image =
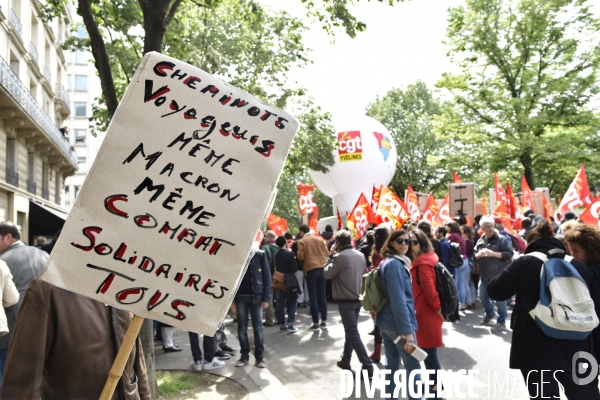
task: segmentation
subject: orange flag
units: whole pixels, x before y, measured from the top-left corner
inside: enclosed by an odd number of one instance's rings
[[[516,217],[516,213],[518,206],[517,200],[515,196],[508,180],[507,179],[506,186],[506,194],[508,202],[507,203],[508,207],[507,207],[510,218],[514,219]]]
[[[522,175],[522,210],[523,212],[529,210],[534,210],[534,206],[533,203],[531,190],[527,182],[526,178]]]
[[[487,215],[487,207],[486,205],[487,201],[485,191],[482,195],[482,207],[483,215]]]
[[[510,232],[514,232],[514,229],[512,224],[509,218],[508,211],[506,205],[506,203],[499,205],[495,210],[493,214],[496,217],[501,219],[506,229]]]
[[[310,214],[313,212],[313,208],[317,206],[316,205],[313,198],[313,194],[315,185],[307,184],[298,184],[298,188],[299,208],[301,215]]]
[[[314,231],[316,236],[319,236],[318,227],[317,229],[318,221],[318,208],[319,207],[315,206],[313,208],[313,212],[309,220],[308,225],[310,229]]]
[[[390,223],[397,229],[401,228],[406,220],[408,220],[409,216],[407,208],[403,201],[387,187],[382,185],[380,193],[380,198],[377,213],[381,218],[382,222]]]
[[[542,194],[544,207],[545,213],[545,218],[549,220],[552,215],[553,217],[555,212],[551,203],[550,202],[542,192]]]
[[[421,218],[419,207],[418,198],[416,194],[410,185],[408,185],[407,194],[407,198],[405,199],[405,203],[408,209],[409,214],[412,221],[417,221]]]
[[[337,213],[338,229],[341,229],[343,227],[342,222],[341,216],[339,212],[339,208],[336,208]]]
[[[372,218],[370,205],[364,193],[361,193],[359,198],[347,221],[347,225],[348,229],[352,232],[354,238],[358,239],[365,235],[366,229]]]
[[[579,219],[584,222],[591,225],[600,226],[600,195],[594,199],[592,203],[581,215]]]
[[[438,207],[434,197],[430,192],[428,199],[427,206],[422,219],[431,222],[433,221],[438,212]]]
[[[453,175],[453,183],[462,183],[462,181],[455,171],[452,171]]]
[[[501,203],[504,203],[508,208],[508,199],[506,193],[503,188],[496,173],[494,173],[495,186],[496,192],[496,203],[492,208],[494,209],[503,204]]]
[[[278,236],[283,236],[288,229],[288,221],[274,214],[269,214],[268,219],[268,226],[270,230],[274,231],[274,233]]]
[[[579,171],[560,204],[559,208],[559,212],[563,215],[567,212],[572,210],[577,207],[586,207],[593,203],[585,171],[584,165],[582,164]]]
[[[433,222],[434,227],[435,226],[443,226],[448,218],[449,218],[449,195],[448,193],[445,197],[443,202]]]
[[[371,203],[371,208],[374,214],[375,213],[376,213],[379,201],[380,193],[381,188],[376,188],[374,185],[373,188]]]

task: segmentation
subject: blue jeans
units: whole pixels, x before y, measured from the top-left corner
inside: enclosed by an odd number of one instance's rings
[[[407,384],[411,371],[421,369],[420,362],[409,354],[402,348],[396,345],[393,341],[397,338],[398,334],[396,330],[382,329],[381,330],[385,351],[385,361],[384,366],[386,370],[390,370],[391,375],[386,375],[386,379],[390,381],[389,385],[386,386],[385,393],[388,393],[393,396],[394,388],[395,390],[394,375],[400,368],[400,361],[402,361],[405,365]],[[416,374],[414,388],[414,392],[417,393],[417,383],[420,378],[420,374]],[[410,392],[407,390],[408,400],[419,400],[422,399],[409,396]],[[400,396],[401,392],[400,390],[397,396]],[[391,397],[397,400],[399,397]]]
[[[488,294],[487,289],[488,282],[480,280],[479,287],[479,296],[483,306],[485,313],[486,317],[494,318],[497,315],[495,315],[493,303]],[[497,323],[505,325],[507,316],[507,301],[496,301],[496,305],[498,310],[498,314]]]
[[[474,286],[472,282],[469,263],[468,259],[464,259],[463,266],[455,269],[456,283],[458,292],[459,304],[463,305],[468,304],[475,304],[474,292]],[[473,291],[471,291],[469,284],[473,287]]]
[[[466,293],[465,288],[465,271],[468,271],[468,267],[465,267],[464,261],[462,266],[455,269],[454,277],[458,293],[459,304],[465,304],[465,297]]]
[[[327,320],[327,311],[326,288],[326,281],[324,275],[323,268],[315,268],[306,273],[310,302],[310,310],[313,323],[318,325],[319,321],[319,310],[321,315],[321,321],[324,322]]]
[[[438,371],[442,369],[440,359],[439,360],[438,348],[421,348],[427,353],[427,357],[424,362],[426,369],[430,370],[434,370],[436,371],[434,375],[430,375],[430,379],[435,382],[437,381]],[[437,384],[433,383],[430,388],[427,388],[428,391]],[[438,392],[441,392],[442,387],[437,387]]]
[[[264,346],[263,347],[264,337],[262,319],[262,298],[251,295],[238,295],[235,300],[238,323],[238,336],[241,348],[240,352],[242,358],[248,359],[250,351],[249,341],[247,332],[248,328],[248,320],[249,312],[252,319],[252,325],[254,334],[255,352],[255,359],[259,360],[263,358]]]
[[[3,378],[6,360],[7,358],[8,349],[1,349],[0,352],[0,389]]]
[[[342,361],[349,364],[352,356],[352,352],[355,351],[364,369],[373,369],[373,364],[367,353],[365,346],[361,339],[357,326],[358,322],[358,318],[362,304],[358,301],[354,303],[338,303],[338,308],[342,321],[344,327],[345,337],[343,352],[341,358]]]
[[[191,349],[194,361],[202,361],[202,352],[199,345],[199,335],[193,332],[189,332],[189,337]],[[203,342],[204,358],[206,362],[211,362],[214,357],[214,337],[203,335]]]
[[[287,307],[288,321],[288,326],[292,326],[295,320],[295,316],[297,307],[297,295],[279,290],[278,307],[278,316],[277,320],[283,325],[285,325],[285,312]]]

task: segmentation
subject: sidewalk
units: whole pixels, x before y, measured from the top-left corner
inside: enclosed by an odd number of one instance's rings
[[[269,365],[265,368],[259,368],[254,365],[254,356],[250,354],[250,361],[245,367],[235,367],[235,363],[239,357],[239,344],[237,337],[229,330],[230,326],[237,330],[237,324],[233,323],[231,318],[226,318],[225,323],[225,330],[230,346],[238,351],[231,359],[225,361],[225,368],[196,373],[209,373],[232,380],[240,384],[247,390],[248,394],[244,399],[255,400],[295,400],[296,398],[269,370]],[[172,353],[164,353],[162,349],[162,343],[155,343],[155,354],[156,370],[185,371],[194,371],[191,367],[193,360],[189,340],[188,332],[175,329],[174,334],[174,343],[184,349],[180,352]],[[234,390],[236,385],[228,385],[226,381],[218,384],[218,391],[224,399],[239,398],[239,391]],[[252,344],[252,331],[250,327],[249,334]]]

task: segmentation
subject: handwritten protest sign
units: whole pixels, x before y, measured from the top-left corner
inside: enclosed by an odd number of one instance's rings
[[[451,218],[462,215],[471,217],[475,216],[475,183],[453,183],[449,185],[449,194],[450,198],[449,203],[449,214]]]
[[[294,117],[242,91],[195,67],[157,53],[150,53],[145,56],[113,118],[105,139],[49,260],[44,281],[138,315],[202,334],[213,335],[225,315],[247,264],[252,242],[263,219],[298,125]]]

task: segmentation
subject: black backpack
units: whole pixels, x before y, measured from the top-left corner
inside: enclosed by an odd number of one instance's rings
[[[459,268],[463,266],[463,261],[461,249],[459,244],[454,242],[450,243],[451,247],[450,256],[448,261],[449,265],[453,268]]]
[[[436,275],[436,287],[438,294],[439,299],[440,297],[441,311],[442,315],[446,318],[449,316],[454,314],[458,306],[458,294],[456,285],[452,276],[446,267],[439,261],[434,268]],[[418,284],[420,285],[419,269],[417,269],[416,274]]]

